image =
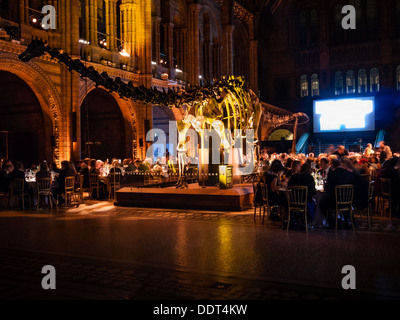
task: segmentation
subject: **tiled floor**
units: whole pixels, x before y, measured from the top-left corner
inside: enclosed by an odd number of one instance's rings
[[[263,226],[258,218],[254,221],[252,209],[246,212],[214,212],[115,207],[111,202],[100,202],[90,201],[76,208],[64,208],[51,211],[0,211],[0,299],[142,299],[219,300],[223,299],[246,300],[296,300],[372,298],[377,299],[391,299],[400,297],[400,259],[397,254],[400,237],[400,221],[393,219],[393,226],[389,230],[386,218],[374,217],[374,223],[371,229],[367,228],[366,221],[359,222],[357,231],[341,230],[336,234],[332,231],[313,229],[306,235],[304,231],[280,231],[278,222],[269,221]],[[357,271],[357,290],[350,291],[341,289],[341,267],[347,264],[353,264]],[[57,290],[43,290],[41,286],[41,267],[50,264],[56,268]]]

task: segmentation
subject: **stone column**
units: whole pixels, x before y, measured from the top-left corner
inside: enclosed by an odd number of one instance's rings
[[[198,18],[201,7],[198,3],[191,3],[189,6],[189,18],[188,16],[189,24],[189,34],[188,43],[186,44],[189,48],[188,53],[188,62],[189,66],[188,71],[188,79],[191,85],[199,85],[199,33],[198,29],[199,25],[199,20]]]
[[[213,77],[213,61],[212,56],[213,58],[212,51],[212,46],[210,41],[208,40],[203,42],[204,51],[203,62],[205,69],[204,67],[205,72],[204,73],[204,77],[208,79],[208,81],[212,81]]]
[[[25,0],[19,0],[19,22],[21,23],[25,22]]]
[[[24,5],[24,21],[27,25],[29,22],[29,0],[25,0]]]
[[[253,93],[258,94],[258,41],[254,39],[250,40],[250,44],[249,55],[250,59],[249,63],[250,79],[247,79],[249,80],[251,89],[255,92]]]
[[[233,74],[234,70],[233,55],[233,36],[234,26],[232,25],[224,25],[223,28],[223,56],[222,71],[224,75],[229,75]]]
[[[177,45],[177,50],[176,55],[178,66],[179,69],[183,71],[183,79],[187,80],[188,69],[187,60],[186,62],[187,42],[186,40],[187,36],[187,28],[181,27],[176,27],[175,29],[175,33]]]
[[[108,46],[109,49],[113,51],[111,42],[112,41],[112,37],[111,32],[112,34],[111,28],[112,30],[111,19],[110,4],[110,0],[104,0],[105,10],[105,15],[106,23],[105,21],[106,27],[106,39]]]
[[[89,40],[92,45],[98,45],[97,28],[97,0],[88,0],[90,1],[89,10],[89,36]]]
[[[169,22],[170,23],[165,23],[163,24],[165,35],[164,34],[166,52],[169,69],[169,75],[170,79],[173,79],[175,74],[175,67],[173,61],[174,54],[173,49],[173,43],[174,39],[173,36],[174,24]]]
[[[117,37],[118,34],[117,29],[118,22],[117,19],[117,0],[111,0],[110,4],[111,20],[111,26],[112,38],[111,40],[112,46],[114,49],[114,51],[117,47],[118,40]]]
[[[146,87],[151,87],[152,83],[152,74],[151,61],[152,57],[151,42],[151,2],[147,0],[140,0],[137,6],[136,19],[136,25],[135,23],[136,31],[136,50],[138,58],[138,62],[139,82],[142,85]]]
[[[154,37],[154,46],[153,51],[154,53],[152,59],[154,59],[155,62],[158,63],[160,62],[160,26],[162,18],[157,16],[153,18]]]

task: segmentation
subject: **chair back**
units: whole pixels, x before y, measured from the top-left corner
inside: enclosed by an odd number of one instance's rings
[[[120,185],[121,176],[122,175],[118,172],[114,173],[110,173],[109,176],[109,181],[110,185],[116,185],[116,186]]]
[[[11,191],[14,195],[15,193],[19,194],[23,194],[24,192],[24,186],[25,180],[23,179],[12,179],[10,187],[11,187]]]
[[[290,186],[288,190],[288,196],[289,206],[307,206],[307,198],[308,188],[305,186]]]
[[[66,177],[65,180],[65,190],[66,194],[68,192],[74,191],[75,181],[75,177],[71,176],[73,177]]]
[[[391,193],[390,179],[384,178],[382,178],[380,179],[381,183],[381,187],[382,195],[388,197],[390,197]]]
[[[373,200],[374,199],[375,183],[376,182],[372,181],[369,183],[368,194],[368,200],[369,202]]]
[[[97,186],[99,182],[99,175],[96,173],[90,173],[89,178],[90,186]]]
[[[51,188],[52,179],[50,178],[38,178],[36,179],[37,185],[37,189],[38,193],[41,193],[46,192],[44,193],[50,192]]]
[[[335,187],[335,194],[336,204],[339,205],[347,205],[351,206],[353,201],[354,189],[354,185],[339,185]]]
[[[371,166],[368,170],[370,177],[370,181],[374,181],[375,179],[376,173],[376,169],[372,167]]]
[[[80,175],[79,176],[79,184],[80,186],[79,185],[80,190],[82,190],[84,182],[84,175],[82,174]]]

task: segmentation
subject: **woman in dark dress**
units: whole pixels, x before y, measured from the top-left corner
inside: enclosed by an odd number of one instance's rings
[[[279,189],[281,186],[281,178],[283,173],[285,169],[281,163],[274,163],[270,170],[265,174],[264,179],[268,189],[268,199],[269,205],[278,205],[280,213],[282,228],[284,228],[284,221],[287,220],[287,199],[285,193],[280,192]]]

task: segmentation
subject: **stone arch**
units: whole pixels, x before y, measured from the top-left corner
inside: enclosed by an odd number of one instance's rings
[[[42,109],[45,121],[46,128],[51,127],[53,132],[45,132],[45,136],[50,136],[52,140],[48,139],[45,142],[46,149],[50,151],[53,147],[53,152],[52,156],[54,161],[58,164],[63,160],[69,160],[69,155],[68,144],[61,145],[60,140],[62,136],[66,136],[66,133],[60,124],[63,121],[61,109],[61,102],[59,94],[56,88],[50,79],[40,67],[39,65],[32,61],[26,63],[19,60],[17,54],[8,53],[6,54],[0,54],[0,70],[9,72],[19,77],[29,86],[36,96]]]
[[[132,100],[126,99],[121,98],[117,93],[113,92],[109,92],[101,87],[100,88],[107,92],[113,97],[121,112],[124,120],[125,128],[125,132],[126,146],[125,150],[126,154],[131,154],[135,157],[137,153],[138,141],[137,127],[138,119],[135,110],[135,104]],[[97,88],[94,82],[90,80],[81,80],[80,84],[79,99],[80,99],[79,104],[80,109],[85,99],[90,92]],[[127,144],[129,140],[131,143]]]

